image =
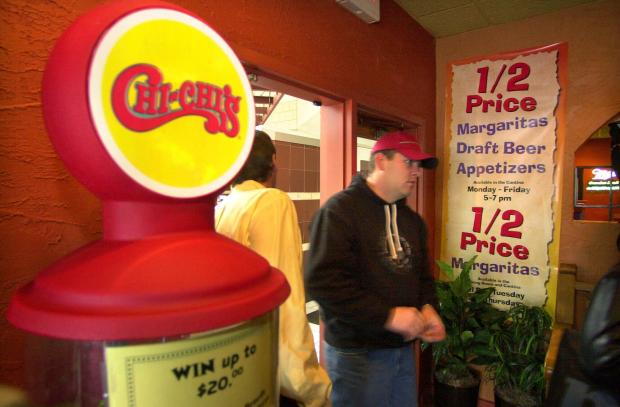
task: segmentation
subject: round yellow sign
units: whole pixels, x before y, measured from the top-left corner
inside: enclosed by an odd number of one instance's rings
[[[254,108],[252,92],[243,67],[231,49],[222,38],[203,22],[191,16],[175,10],[157,8],[136,11],[120,19],[105,32],[95,51],[91,64],[88,83],[90,110],[96,130],[108,153],[124,172],[141,185],[162,195],[180,198],[190,198],[202,196],[221,188],[231,180],[243,165],[251,148],[254,134]]]

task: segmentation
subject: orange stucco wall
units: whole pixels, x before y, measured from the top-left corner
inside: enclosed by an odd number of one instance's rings
[[[598,139],[591,139],[587,140],[580,146],[579,146],[575,152],[574,163],[575,166],[611,166],[610,142],[610,138],[600,138]]]
[[[492,27],[437,40],[437,148],[440,155],[444,148],[444,105],[443,92],[446,84],[445,69],[450,61],[523,49],[560,42],[568,41],[568,75],[565,153],[562,175],[562,208],[560,246],[560,262],[577,264],[578,270],[577,280],[595,283],[620,257],[615,246],[620,227],[617,223],[576,221],[572,219],[573,175],[575,151],[590,135],[620,111],[620,24],[620,3],[616,0],[606,0],[575,7],[513,23]],[[440,225],[441,207],[437,204],[436,221]],[[438,187],[438,202],[442,192]]]
[[[434,148],[435,110],[435,44],[433,38],[390,0],[381,1],[381,23],[367,25],[333,1],[317,0],[269,0],[255,1],[233,0],[180,0],[175,2],[199,15],[224,37],[242,60],[274,74],[387,113],[420,119],[427,130],[426,139]],[[41,114],[40,83],[46,60],[57,38],[79,15],[101,2],[93,0],[22,1],[0,1],[0,235],[2,239],[0,259],[1,280],[0,311],[4,315],[11,295],[17,288],[33,278],[37,272],[81,246],[101,236],[100,203],[71,177],[55,153],[47,137]],[[24,334],[11,326],[4,317],[0,321],[0,382],[21,385],[23,381]],[[429,193],[428,206],[432,207],[434,197]]]

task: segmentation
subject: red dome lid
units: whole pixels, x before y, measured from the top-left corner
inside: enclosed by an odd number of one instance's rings
[[[41,272],[34,281],[19,290],[13,298],[8,310],[8,319],[16,326],[32,333],[62,338],[85,340],[123,340],[174,336],[224,327],[262,315],[274,309],[286,299],[290,290],[283,275],[270,267],[266,260],[241,245],[214,232],[196,232],[164,235],[131,242],[98,242],[83,248]]]

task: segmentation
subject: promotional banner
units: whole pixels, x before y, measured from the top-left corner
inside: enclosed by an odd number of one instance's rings
[[[517,304],[544,305],[553,315],[557,280],[560,210],[560,182],[563,141],[566,44],[555,44],[550,46],[510,53],[470,59],[449,64],[446,94],[446,157],[444,163],[443,233],[441,259],[457,269],[473,256],[477,256],[472,275],[473,282],[480,287],[494,286],[496,290],[490,301],[501,310]]]

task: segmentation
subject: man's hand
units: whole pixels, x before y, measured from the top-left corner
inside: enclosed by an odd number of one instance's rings
[[[425,326],[424,330],[417,336],[421,339],[426,342],[436,342],[441,341],[445,338],[446,334],[444,325],[441,319],[435,310],[430,304],[425,304],[420,313],[423,318]]]
[[[417,308],[411,307],[396,307],[391,309],[387,320],[384,326],[387,330],[394,332],[401,335],[407,341],[415,339],[418,336],[425,330],[425,323],[423,315]]]

